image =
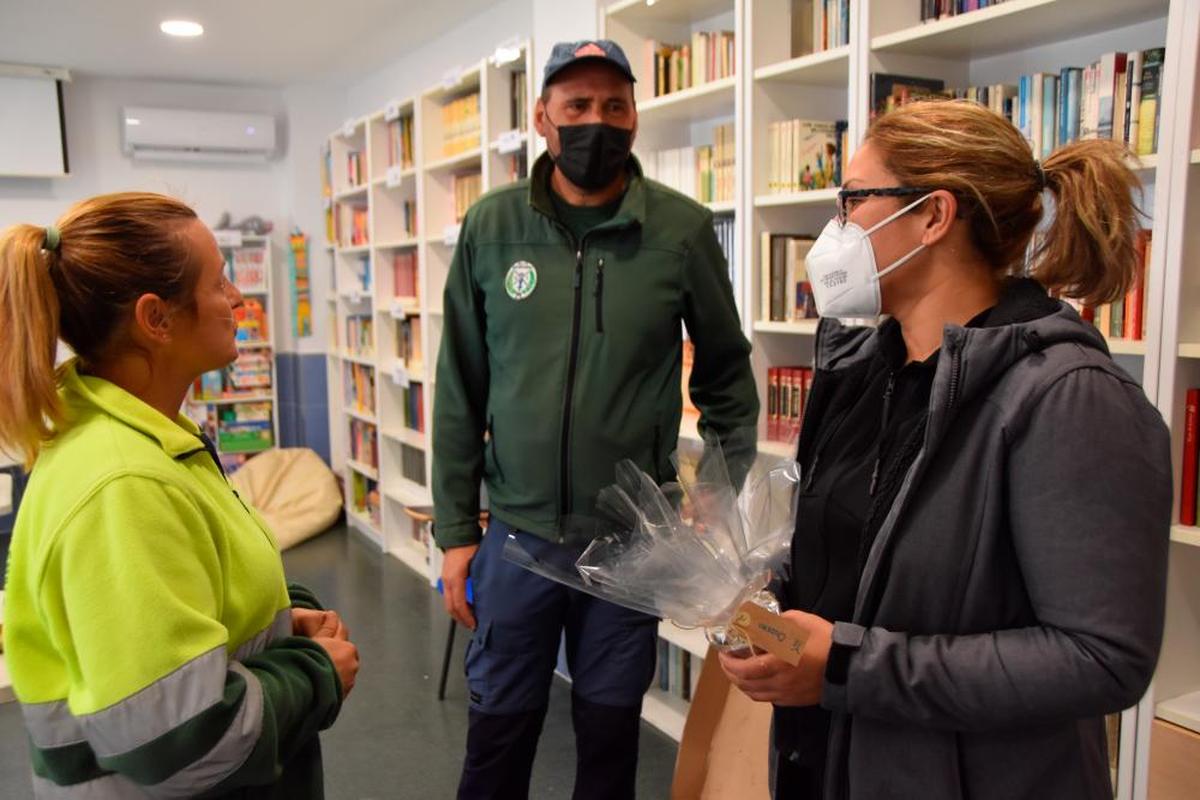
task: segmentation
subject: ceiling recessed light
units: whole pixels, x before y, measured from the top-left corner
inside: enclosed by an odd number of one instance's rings
[[[204,30],[203,26],[193,21],[181,20],[168,20],[161,23],[160,30],[166,34],[179,37],[196,37],[202,35]]]

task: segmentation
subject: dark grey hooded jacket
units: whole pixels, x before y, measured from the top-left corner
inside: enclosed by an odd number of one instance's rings
[[[826,775],[826,800],[897,798],[995,800],[1031,798],[1111,800],[1102,715],[1135,705],[1152,678],[1161,642],[1172,491],[1169,437],[1163,421],[1136,382],[1112,362],[1102,337],[1064,303],[1058,311],[1033,321],[990,328],[947,327],[932,389],[926,437],[869,552],[852,620],[836,622],[833,641],[850,649],[845,684],[826,683],[821,704],[833,712]],[[875,354],[875,333],[825,320],[817,336],[817,367],[834,371]]]

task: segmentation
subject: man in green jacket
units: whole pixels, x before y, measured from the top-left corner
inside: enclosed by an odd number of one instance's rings
[[[759,408],[746,339],[742,334],[725,260],[712,227],[712,214],[700,204],[643,177],[631,150],[637,127],[632,71],[622,50],[609,40],[557,44],[546,66],[534,120],[550,151],[535,162],[530,179],[489,193],[470,210],[462,228],[446,286],[434,419],[434,494],[437,544],[445,551],[443,578],[447,610],[475,632],[466,654],[471,720],[459,798],[525,798],[561,635],[565,628],[579,761],[574,798],[633,797],[641,700],[654,674],[656,620],[552,583],[503,559],[504,540],[513,535],[535,558],[573,558],[587,542],[598,491],[615,480],[615,464],[627,458],[661,482],[670,480],[681,415],[681,322],[696,346],[690,393],[701,412],[700,429],[719,438],[727,451],[750,451]],[[488,535],[481,538],[478,520],[480,479],[486,482],[491,518]],[[475,593],[468,599],[468,571]]]

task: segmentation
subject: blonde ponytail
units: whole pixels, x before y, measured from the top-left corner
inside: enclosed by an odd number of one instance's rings
[[[1064,146],[1053,152],[1042,164],[1048,188],[1055,198],[1055,214],[1045,237],[1033,256],[1033,273],[1043,284],[1065,296],[1077,298],[1090,305],[1109,303],[1121,298],[1134,282],[1137,263],[1135,244],[1138,227],[1138,210],[1134,201],[1134,192],[1142,187],[1128,164],[1129,153],[1123,145],[1111,140],[1086,140]]]
[[[46,229],[31,225],[15,225],[0,233],[0,449],[13,456],[20,456],[29,468],[43,444],[62,421],[62,408],[57,389],[55,358],[59,333],[60,307],[49,271],[57,257],[56,252],[43,250]]]

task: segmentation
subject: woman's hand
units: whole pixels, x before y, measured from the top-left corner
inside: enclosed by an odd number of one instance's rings
[[[294,607],[291,611],[293,630],[293,635],[305,636],[311,638],[332,638],[348,642],[349,638],[348,630],[337,613],[333,611],[321,611]]]
[[[793,666],[771,654],[741,656],[721,652],[719,657],[722,668],[729,680],[751,699],[780,706],[808,706],[820,704],[826,666],[832,642],[833,624],[815,615],[797,611],[789,611],[781,614],[808,632],[809,636],[798,664]]]

